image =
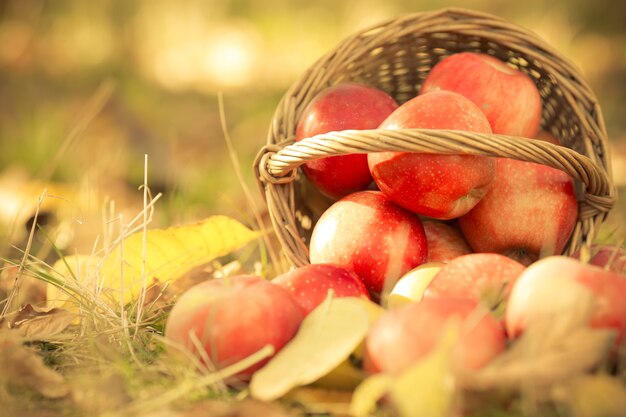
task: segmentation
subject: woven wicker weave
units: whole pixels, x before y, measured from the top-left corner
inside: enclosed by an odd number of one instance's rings
[[[593,93],[574,66],[533,33],[494,16],[461,9],[452,8],[439,11],[402,16],[350,36],[321,58],[296,81],[283,97],[275,113],[269,133],[267,145],[260,152],[255,163],[256,175],[263,190],[272,223],[282,247],[294,265],[299,266],[309,263],[307,245],[312,219],[309,203],[299,192],[302,179],[297,168],[308,160],[335,155],[384,151],[402,151],[449,154],[461,153],[511,158],[540,163],[563,170],[573,177],[579,186],[579,219],[565,251],[570,254],[584,243],[590,243],[615,201],[615,192],[611,181],[606,132],[600,108]],[[348,81],[361,82],[384,90],[401,103],[416,96],[429,70],[445,56],[464,51],[487,53],[509,63],[527,74],[535,81],[543,100],[542,127],[556,136],[564,146],[509,136],[444,130],[437,131],[414,129],[395,130],[343,131],[320,135],[294,143],[296,125],[302,112],[315,95],[328,86]]]

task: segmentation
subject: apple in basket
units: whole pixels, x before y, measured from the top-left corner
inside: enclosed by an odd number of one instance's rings
[[[309,264],[289,271],[275,278],[271,282],[284,288],[291,293],[295,301],[300,307],[303,316],[307,315],[316,307],[325,300],[330,289],[335,297],[358,297],[370,300],[368,291],[360,277],[350,270],[336,265],[328,264]]]
[[[506,339],[503,327],[488,311],[474,301],[465,299],[443,298],[430,298],[390,310],[381,317],[373,326],[366,337],[365,346],[364,369],[371,373],[383,371],[396,374],[401,372],[436,348],[452,322],[458,323],[458,333],[452,356],[452,367],[461,370],[479,369],[484,366],[504,350]]]
[[[314,227],[310,242],[310,259],[312,263],[331,263],[353,270],[363,281],[374,299],[378,299],[383,291],[391,289],[399,278],[408,271],[425,262],[427,255],[427,245],[423,227],[417,216],[397,206],[380,191],[361,191],[347,196],[331,205],[323,214]]]
[[[236,363],[259,351],[268,344],[278,351],[291,340],[298,330],[303,317],[298,306],[289,292],[279,286],[255,276],[236,276],[227,278],[209,280],[194,286],[181,295],[172,309],[165,326],[165,336],[180,346],[193,352],[200,358],[207,358],[212,362],[205,365],[221,369]],[[263,366],[270,359],[266,358],[235,375],[241,380],[248,380],[254,372]],[[198,352],[198,347],[202,348],[204,352]]]
[[[394,99],[383,91],[370,86],[354,83],[343,83],[323,90],[310,102],[299,119],[296,131],[296,141],[317,135],[333,131],[375,129],[398,106]],[[367,154],[352,154],[323,158],[306,162],[303,166],[303,171],[307,177],[322,193],[334,198],[339,198],[356,191],[365,190],[372,181],[367,162]]]
[[[472,253],[471,249],[460,231],[453,226],[443,222],[431,219],[424,219],[421,221],[425,231],[428,247],[428,257],[427,262],[447,262],[460,256]]]
[[[421,93],[443,90],[453,91],[462,95],[472,101],[483,111],[490,123],[493,133],[533,138],[538,131],[541,117],[542,105],[541,97],[535,84],[529,76],[498,59],[490,55],[467,52],[463,52],[448,56],[435,65],[428,74],[422,86]]]
[[[542,257],[562,253],[576,223],[578,212],[578,203],[571,177],[562,171],[540,164],[498,157],[496,161],[496,173],[490,189],[481,201],[468,213],[459,219],[459,224],[467,241],[475,252],[492,252],[504,254],[527,265]]]
[[[519,277],[512,289],[506,312],[506,327],[510,336],[514,337],[518,336],[535,321],[542,320],[558,319],[560,316],[573,313],[573,309],[577,308],[577,297],[582,291],[590,293],[593,298],[593,312],[589,323],[591,327],[614,329],[616,332],[618,345],[623,341],[626,330],[626,276],[593,265],[583,264],[573,258],[562,256],[552,256],[543,259],[529,266]]]
[[[391,152],[382,152],[368,154],[368,162],[373,177],[380,190],[398,205],[415,213],[440,219],[449,219],[458,217],[468,212],[485,194],[493,178],[495,162],[491,158],[466,154],[450,155],[419,153]],[[395,129],[412,128],[466,130],[481,133],[492,133],[489,123],[479,108],[469,100],[456,93],[444,91],[439,91],[418,96],[406,102],[397,109],[381,124],[380,129]]]

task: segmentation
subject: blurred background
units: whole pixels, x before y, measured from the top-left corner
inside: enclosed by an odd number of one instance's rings
[[[230,214],[246,221],[251,215],[227,152],[218,109],[218,94],[223,94],[227,125],[245,180],[260,203],[251,166],[256,153],[265,142],[267,129],[279,99],[294,79],[320,56],[351,33],[397,15],[456,5],[492,13],[535,31],[578,66],[594,90],[602,106],[612,146],[614,179],[623,190],[626,185],[626,46],[625,3],[618,0],[531,0],[507,2],[497,0],[455,1],[347,0],[343,1],[249,0],[102,0],[95,2],[80,0],[0,0],[0,243],[22,245],[39,197],[45,193],[41,210],[67,226],[56,228],[54,242],[61,247],[71,240],[79,251],[91,250],[95,236],[114,210],[130,221],[143,204],[140,186],[144,180],[144,155],[148,155],[148,183],[153,193],[162,192],[154,220],[156,226],[194,221],[211,214]],[[623,197],[607,223],[609,233],[625,234],[626,208]]]

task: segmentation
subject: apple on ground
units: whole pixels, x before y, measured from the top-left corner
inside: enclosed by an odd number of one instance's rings
[[[462,233],[474,252],[493,252],[506,255],[527,265],[544,256],[561,254],[576,224],[578,213],[578,204],[572,180],[565,172],[540,164],[504,158],[497,158],[495,177],[487,194],[471,211],[458,220]]]
[[[503,255],[492,253],[474,253],[459,257],[444,265],[425,289],[424,298],[440,297],[449,298],[463,298],[482,303],[486,307],[494,311],[507,300],[510,294],[511,289],[518,277],[525,269],[524,265]]]
[[[295,335],[303,318],[300,309],[289,292],[282,288],[258,277],[244,275],[206,281],[192,287],[180,296],[170,313],[165,328],[165,336],[182,347],[186,348],[200,358],[207,357],[212,363],[206,365],[221,369],[245,359],[267,345],[272,345],[277,353]],[[248,380],[254,372],[262,367],[270,358],[266,358],[235,375],[241,380]],[[198,340],[205,351],[198,352],[194,340]]]
[[[593,244],[590,248],[588,256],[589,256],[588,263],[591,265],[597,266],[607,270],[619,273],[626,274],[626,247],[603,244]],[[581,260],[581,251],[579,250],[572,254],[572,257]]]
[[[376,322],[366,337],[365,350],[364,369],[370,373],[383,372],[398,374],[428,354],[432,349],[436,348],[448,328],[448,324],[454,320],[459,323],[458,338],[453,349],[452,364],[453,368],[459,370],[474,370],[483,367],[504,350],[506,339],[502,325],[485,309],[473,301],[465,299],[441,298],[429,298],[417,303],[412,303],[389,311]]]
[[[542,103],[540,94],[534,82],[529,76],[498,59],[490,55],[468,52],[464,52],[448,56],[434,66],[426,78],[421,89],[421,93],[443,90],[453,91],[462,95],[472,101],[483,111],[490,123],[493,133],[534,138],[539,128],[542,110]]]
[[[485,194],[493,178],[495,162],[490,158],[482,156],[392,152],[382,152],[368,154],[368,163],[373,177],[380,190],[397,204],[412,212],[437,219],[450,219],[458,217],[469,211]],[[453,92],[439,91],[418,96],[401,105],[380,125],[380,129],[396,129],[411,128],[463,130],[481,133],[491,133],[489,122],[477,106],[467,99]]]
[[[366,85],[355,83],[344,83],[335,86],[329,87],[319,93],[309,104],[305,109],[298,122],[296,132],[296,141],[317,135],[334,131],[375,129],[390,114],[399,106],[393,98],[383,91]],[[307,162],[303,166],[304,173],[315,186],[323,193],[333,198],[339,198],[351,193],[366,189],[372,181],[367,162],[367,154],[352,154],[339,156],[323,158]]]
[[[425,232],[428,245],[428,255],[427,262],[447,262],[460,256],[472,253],[471,249],[460,231],[454,227],[450,225],[440,221],[429,219],[423,219],[422,223]]]
[[[397,206],[380,191],[362,191],[347,196],[333,204],[320,218],[314,227],[310,242],[310,259],[313,264],[330,263],[350,269],[360,277],[374,299],[378,300],[382,292],[391,290],[399,278],[408,271],[425,262],[427,255],[427,242],[421,222],[417,216]]]
[[[329,264],[312,264],[294,269],[275,278],[271,282],[282,287],[290,292],[296,302],[299,306],[303,316],[307,316],[310,312],[327,298],[329,290],[333,291],[333,297],[358,297],[370,300],[368,291],[361,279],[352,271],[340,266]]]
[[[560,316],[572,314],[572,309],[576,308],[576,296],[582,291],[591,293],[594,300],[593,313],[589,323],[591,327],[613,329],[617,332],[617,346],[621,343],[626,332],[626,282],[624,275],[595,266],[581,263],[575,259],[563,256],[552,256],[543,259],[529,266],[519,277],[512,289],[506,312],[506,327],[510,337],[516,337],[523,333],[526,328],[537,320],[555,319]]]

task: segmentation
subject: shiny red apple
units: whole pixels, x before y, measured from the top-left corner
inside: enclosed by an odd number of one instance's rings
[[[448,262],[460,256],[472,253],[471,249],[458,229],[450,225],[440,221],[425,218],[422,222],[426,235],[428,246],[428,257],[427,262]]]
[[[424,297],[464,298],[483,303],[486,307],[493,309],[497,307],[508,298],[513,285],[521,273],[525,270],[525,266],[505,256],[493,253],[475,253],[458,257],[444,265],[425,289]]]
[[[612,329],[616,331],[618,347],[624,338],[626,331],[626,279],[624,275],[595,266],[581,263],[569,257],[561,256],[551,256],[543,259],[531,265],[520,275],[511,292],[506,311],[506,325],[509,335],[513,337],[519,336],[529,326],[539,320],[555,320],[564,315],[574,314],[574,309],[579,308],[578,302],[582,293],[590,294],[593,301],[593,312],[589,323],[591,327]]]
[[[540,125],[542,109],[542,102],[540,94],[534,82],[529,76],[498,59],[490,55],[467,52],[462,52],[446,57],[434,66],[426,78],[421,89],[421,93],[443,90],[453,91],[462,95],[477,105],[485,114],[494,133],[504,134],[531,138],[535,137]]]
[[[227,278],[209,280],[196,285],[181,295],[172,309],[165,326],[165,336],[174,342],[194,353],[201,359],[206,355],[211,361],[210,365],[220,369],[236,363],[260,350],[267,345],[272,345],[277,352],[296,334],[302,320],[300,309],[289,292],[278,286],[255,276],[236,276]],[[269,360],[268,358],[244,370],[236,376],[245,381]],[[205,351],[201,354],[197,351],[194,337]]]
[[[492,158],[464,154],[452,155],[390,152],[368,154],[368,162],[373,177],[380,190],[396,203],[408,210],[418,214],[440,219],[449,219],[458,217],[468,212],[485,194],[493,178],[495,164]],[[418,96],[401,105],[381,124],[380,129],[394,129],[411,128],[463,130],[484,133],[491,133],[491,129],[485,116],[475,104],[458,94],[444,91],[439,91]]]
[[[562,171],[540,164],[503,158],[497,158],[496,163],[496,172],[494,180],[489,190],[482,200],[468,213],[459,219],[459,225],[467,241],[475,252],[493,252],[506,255],[527,265],[542,257],[562,253],[576,223],[578,214],[578,204],[572,179]]]
[[[397,206],[381,192],[373,191],[362,191],[345,197],[335,203],[325,211],[314,227],[310,243],[310,263],[331,263],[353,270],[363,281],[374,299],[378,299],[384,290],[389,291],[403,274],[426,261],[427,253],[427,245],[422,224],[417,216]]]
[[[316,307],[327,298],[329,290],[332,290],[334,297],[358,297],[370,300],[368,291],[361,279],[351,270],[333,264],[311,264],[302,267],[296,268],[275,278],[271,282],[282,287],[291,293],[294,299],[299,306],[303,315],[307,315]]]
[[[394,99],[381,90],[361,84],[353,83],[343,83],[323,90],[313,99],[305,109],[298,121],[296,133],[296,141],[324,133],[353,129],[360,130],[377,128],[382,121],[398,107]],[[307,162],[303,166],[303,171],[309,179],[322,193],[334,198],[339,198],[353,192],[366,189],[372,180],[367,163],[367,154],[351,154],[339,156],[323,158]]]
[[[430,298],[390,310],[375,323],[366,337],[365,348],[364,369],[370,373],[387,372],[394,374],[400,373],[425,356],[438,346],[450,323],[454,322],[458,324],[458,340],[455,345],[452,358],[452,367],[461,370],[479,369],[484,366],[504,350],[506,339],[502,325],[486,310],[481,308],[476,302],[464,299],[442,298]]]

